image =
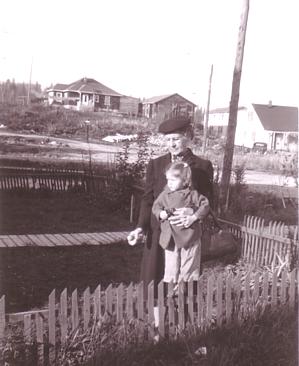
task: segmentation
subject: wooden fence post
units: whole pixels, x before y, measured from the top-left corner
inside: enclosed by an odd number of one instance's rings
[[[60,317],[61,337],[61,344],[64,345],[66,341],[67,337],[67,289],[65,288],[61,294],[60,299]]]
[[[159,320],[158,331],[159,329],[159,334],[161,337],[165,337],[165,316],[164,297],[164,283],[162,279],[158,285],[158,304]]]
[[[91,288],[87,287],[84,292],[83,295],[83,318],[84,330],[87,330],[89,325],[91,316],[90,309],[90,289]]]
[[[5,295],[3,295],[0,300],[0,340],[3,339],[4,335],[5,327]]]

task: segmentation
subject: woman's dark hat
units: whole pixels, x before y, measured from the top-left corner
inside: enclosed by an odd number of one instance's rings
[[[192,121],[188,118],[184,117],[176,117],[174,118],[170,118],[165,120],[159,125],[158,132],[165,134],[176,133],[182,132],[186,130],[186,128],[190,126]]]

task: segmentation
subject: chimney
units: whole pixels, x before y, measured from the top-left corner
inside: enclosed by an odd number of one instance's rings
[[[272,100],[269,100],[268,105],[269,108],[273,107],[272,106]]]

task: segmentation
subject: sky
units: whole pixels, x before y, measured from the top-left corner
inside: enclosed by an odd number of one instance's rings
[[[93,78],[120,93],[141,98],[167,94],[178,93],[202,107],[206,107],[211,64],[214,69],[213,75],[210,108],[225,107],[229,105],[240,18],[243,0],[55,0],[1,0],[0,5],[0,81],[14,78],[16,82],[29,82],[32,64],[32,83],[38,82],[45,88],[56,83],[71,83],[83,77]],[[298,18],[299,0],[250,0],[250,4],[240,94],[240,103],[267,103],[271,100],[273,104],[298,106],[299,72],[298,42],[299,26]]]

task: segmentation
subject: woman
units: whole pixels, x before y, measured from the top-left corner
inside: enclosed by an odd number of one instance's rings
[[[155,200],[162,191],[167,183],[165,175],[165,170],[169,163],[176,161],[184,161],[190,166],[192,173],[192,185],[194,189],[208,198],[212,207],[213,200],[213,167],[211,161],[199,157],[193,154],[191,150],[188,146],[193,138],[193,130],[189,119],[185,118],[172,118],[162,122],[159,127],[159,132],[164,134],[165,144],[169,152],[167,154],[154,159],[150,160],[147,168],[146,175],[145,189],[141,203],[137,228],[129,234],[128,239],[129,244],[133,245],[140,241],[144,235],[147,235],[141,266],[140,281],[143,281],[145,288],[145,297],[147,294],[147,287],[150,282],[154,280],[155,290],[157,285],[163,277],[164,273],[164,252],[159,244],[160,230],[160,224],[158,220],[152,213],[152,207]],[[169,219],[170,225],[184,225],[185,221],[189,220],[193,213],[192,209],[183,207],[175,210],[174,214]]]

